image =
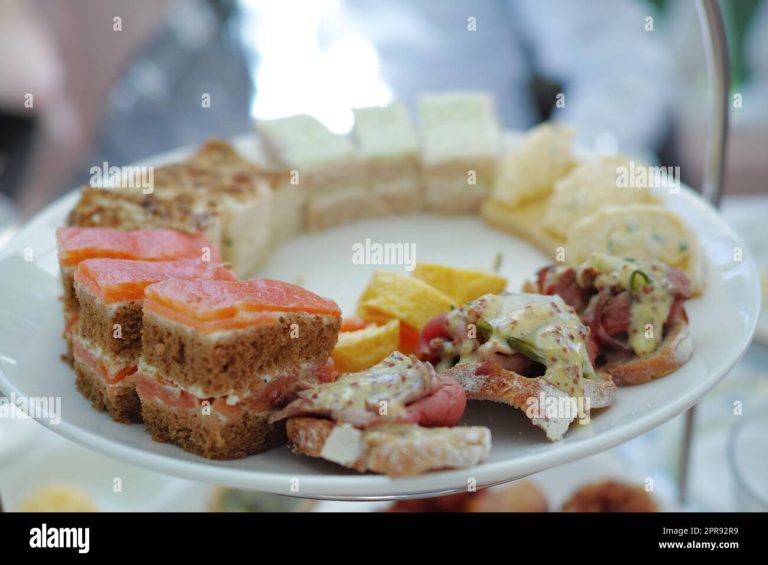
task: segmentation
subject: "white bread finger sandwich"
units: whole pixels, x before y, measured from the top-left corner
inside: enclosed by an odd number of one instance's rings
[[[367,184],[363,161],[349,138],[332,132],[312,116],[302,114],[271,120],[257,120],[256,127],[261,144],[271,166],[289,171],[303,198],[304,224],[309,231],[317,231],[366,217],[378,215],[379,207],[378,202]]]
[[[394,214],[415,213],[421,210],[424,198],[421,176],[421,167],[419,135],[404,106],[400,102],[385,106],[354,109],[355,123],[352,135],[365,167],[370,187],[381,206],[381,212]]]
[[[495,183],[499,148],[499,129],[492,97],[488,93],[467,91],[426,95],[418,99],[422,131],[422,159],[427,209],[441,214],[468,214],[476,212]]]

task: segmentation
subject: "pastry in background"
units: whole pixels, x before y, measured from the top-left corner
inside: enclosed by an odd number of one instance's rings
[[[424,197],[421,176],[421,167],[419,135],[402,103],[394,103],[388,106],[354,109],[355,125],[352,135],[365,166],[369,185],[382,205],[381,212],[400,214],[417,212],[422,209]]]
[[[534,482],[527,480],[521,480],[505,486],[493,487],[474,492],[466,492],[429,498],[397,501],[389,508],[389,512],[547,512],[549,507],[545,494]]]
[[[99,511],[86,491],[72,485],[53,483],[36,489],[24,499],[19,508],[20,512],[95,512]]]
[[[467,503],[465,511],[470,512],[549,512],[549,507],[546,496],[536,483],[526,480],[515,482],[507,486],[489,488],[480,492],[480,496],[471,498]]]
[[[421,121],[423,178],[425,183],[427,209],[437,213],[456,214],[474,214],[495,183],[500,136],[493,97],[487,93],[466,91],[425,95],[419,98],[419,108]]]
[[[264,492],[225,488],[218,488],[213,495],[208,509],[213,512],[309,512],[317,503],[312,500],[274,494]]]
[[[595,482],[584,486],[575,492],[563,505],[563,511],[568,512],[658,512],[659,509],[653,497],[640,486],[631,485],[617,481],[607,480],[608,481]]]

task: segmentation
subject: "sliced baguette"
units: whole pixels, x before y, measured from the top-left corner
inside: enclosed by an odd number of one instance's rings
[[[689,360],[693,352],[692,340],[688,331],[688,318],[684,309],[680,318],[670,327],[666,331],[666,335],[655,351],[649,354],[638,357],[631,354],[612,354],[608,356],[607,362],[599,367],[600,371],[608,373],[615,383],[619,386],[641,384],[665,376],[676,370]],[[522,287],[522,292],[537,293],[538,291],[532,281],[526,280]]]
[[[476,465],[486,459],[490,452],[491,442],[490,430],[483,427],[425,428],[412,424],[387,424],[364,431],[345,423],[341,424],[325,419],[306,417],[288,419],[287,428],[288,442],[294,452],[331,461],[360,472],[369,471],[395,477],[411,476],[435,470],[467,468]]]
[[[468,399],[493,401],[506,404],[522,410],[534,425],[545,431],[548,439],[554,441],[561,440],[578,414],[571,414],[564,417],[551,417],[546,414],[529,417],[528,411],[533,400],[537,401],[542,395],[546,398],[565,398],[569,396],[541,378],[529,378],[513,372],[502,369],[499,365],[492,363],[468,363],[458,365],[444,372],[458,380],[466,392]],[[607,373],[601,372],[598,380],[584,379],[584,387],[585,397],[589,399],[589,408],[600,408],[609,406],[614,399],[616,387]]]
[[[649,354],[638,357],[633,355],[619,354],[610,355],[606,363],[601,368],[610,374],[618,385],[633,385],[645,383],[657,378],[663,377],[673,372],[683,365],[691,358],[693,351],[692,339],[688,330],[688,318],[684,311],[682,315],[666,330],[666,335],[655,351]]]

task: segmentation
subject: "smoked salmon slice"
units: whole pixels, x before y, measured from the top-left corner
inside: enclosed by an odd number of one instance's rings
[[[108,258],[153,261],[164,261],[184,259],[200,259],[204,257],[212,263],[221,262],[219,250],[202,233],[191,234],[169,229],[140,230],[128,231],[105,228],[90,228],[68,227],[57,229],[57,240],[60,262],[63,267],[71,267],[86,259],[97,258]]]
[[[200,322],[222,321],[226,319],[239,318],[256,322],[273,318],[269,314],[280,312],[301,312],[310,314],[327,315],[340,318],[341,314],[339,307],[333,300],[321,297],[299,286],[284,282],[268,279],[253,279],[245,281],[205,280],[185,280],[173,279],[160,282],[147,286],[145,294],[145,307],[167,317],[176,313],[175,319],[193,326]]]
[[[73,279],[99,299],[107,303],[112,303],[144,299],[145,288],[154,283],[171,278],[186,279],[208,278],[223,281],[234,281],[235,277],[232,271],[219,264],[209,264],[196,259],[173,261],[140,261],[102,258],[104,259],[87,259],[79,263]]]

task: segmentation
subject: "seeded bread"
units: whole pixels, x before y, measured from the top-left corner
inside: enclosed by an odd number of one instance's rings
[[[242,158],[232,146],[224,141],[212,140],[207,143],[192,157],[184,161],[155,168],[152,190],[146,194],[139,188],[128,187],[106,188],[87,186],[83,189],[80,199],[68,217],[69,226],[108,227],[123,229],[171,228],[186,232],[203,232],[221,249],[224,260],[232,263],[237,273],[244,277],[254,275],[265,261],[271,248],[270,227],[272,190],[284,182],[283,174],[265,170]]]
[[[141,398],[141,413],[147,429],[155,441],[175,444],[187,451],[208,459],[227,460],[236,459],[262,452],[285,442],[285,422],[268,423],[268,412],[255,413],[244,409],[240,411],[239,416],[224,418],[213,410],[208,413],[203,413],[200,407],[185,408],[169,406],[153,398]]]
[[[193,389],[198,396],[221,396],[247,393],[262,375],[274,376],[299,369],[306,364],[322,365],[326,362],[335,345],[340,327],[340,318],[302,313],[275,314],[274,323],[264,323],[249,328],[209,334],[202,334],[189,327],[169,320],[151,311],[145,311],[143,319],[143,352],[146,362],[157,369],[162,375],[182,387]]]
[[[606,364],[601,368],[611,374],[615,382],[620,385],[633,385],[645,383],[655,379],[663,377],[675,371],[689,360],[693,352],[693,342],[688,330],[688,318],[684,311],[682,315],[666,330],[664,338],[655,351],[649,354],[640,356],[614,355],[609,355]]]
[[[142,300],[128,301],[107,306],[96,298],[82,285],[75,283],[76,292],[80,305],[80,327],[79,332],[82,337],[112,355],[137,359],[141,352]]]

